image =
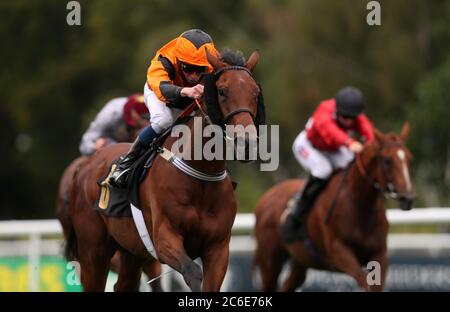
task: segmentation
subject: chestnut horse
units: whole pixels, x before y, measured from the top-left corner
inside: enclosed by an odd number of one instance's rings
[[[215,176],[221,172],[224,178],[216,181],[205,181],[184,173],[169,162],[157,155],[149,171],[139,186],[139,200],[146,227],[155,248],[156,256],[161,263],[166,264],[182,274],[187,285],[194,291],[219,291],[228,266],[229,248],[232,227],[236,213],[236,199],[230,178],[225,173],[225,160],[218,159],[208,160],[185,160],[184,163],[204,175]],[[121,263],[115,290],[120,291],[136,290],[139,284],[140,266],[151,257],[140,237],[132,218],[108,217],[97,212],[94,207],[99,191],[97,181],[108,173],[111,163],[129,149],[129,144],[117,144],[102,149],[88,159],[75,175],[70,210],[72,226],[66,247],[69,253],[75,254],[80,263],[82,285],[85,291],[103,291],[110,260],[115,251],[119,250]],[[205,96],[213,93],[215,102],[198,104],[200,108],[195,115],[219,125],[240,125],[254,130],[244,134],[236,134],[234,141],[245,141],[246,152],[257,139],[256,125],[263,123],[264,112],[260,97],[260,88],[250,73],[258,62],[259,54],[254,51],[247,61],[230,52],[219,58],[207,52],[208,59],[215,71],[209,77],[213,83],[207,87],[205,78]],[[168,136],[162,146],[169,150],[179,137]],[[193,134],[195,122],[191,118],[186,124]],[[199,257],[202,262],[203,270],[194,260]],[[194,136],[191,136],[191,146],[194,146]],[[206,122],[201,122],[202,129],[206,126]]]
[[[409,175],[411,153],[403,143],[409,132],[409,126],[405,123],[400,134],[383,134],[375,129],[375,138],[371,143],[367,143],[362,152],[356,155],[355,160],[348,168],[332,176],[326,188],[317,198],[306,220],[308,239],[285,244],[281,239],[280,224],[283,220],[285,207],[292,196],[300,189],[304,181],[296,179],[286,181],[274,186],[265,193],[258,203],[255,211],[256,217],[255,233],[257,245],[254,261],[254,268],[259,267],[262,279],[262,291],[276,291],[278,277],[286,260],[291,259],[290,273],[282,286],[282,291],[293,291],[304,283],[308,267],[312,268],[346,273],[355,279],[359,286],[366,291],[382,291],[387,270],[387,243],[388,223],[382,197],[384,191],[393,198],[398,199],[403,210],[410,210],[416,194]],[[368,273],[362,268],[370,261],[377,261],[380,265],[380,276],[381,282],[378,286],[367,282]]]

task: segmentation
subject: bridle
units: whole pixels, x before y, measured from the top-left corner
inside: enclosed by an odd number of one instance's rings
[[[380,142],[376,155],[377,168],[380,168],[381,172],[380,177],[381,175],[381,181],[377,181],[368,175],[362,163],[361,157],[361,153],[357,153],[355,156],[356,165],[359,172],[373,188],[379,192],[383,193],[387,197],[394,199],[398,199],[402,196],[395,189],[394,185],[390,182],[389,182],[385,176],[384,171],[382,168],[381,159],[381,152],[384,147],[395,146],[402,147],[402,145],[398,143],[382,144]]]
[[[248,73],[252,79],[256,82],[250,70],[243,66],[233,65],[231,66],[226,66],[219,69],[212,74],[216,77],[216,81],[225,71],[238,70],[244,71]],[[234,116],[240,113],[249,113],[253,120],[255,123],[256,117],[252,111],[248,108],[241,107],[229,113],[225,116],[223,117],[222,124],[226,125],[229,120]],[[210,124],[212,124],[211,119],[205,111],[201,106],[197,99],[196,103],[201,112],[204,116],[206,121]]]
[[[163,147],[159,147],[157,150],[158,154],[181,171],[190,176],[202,181],[211,182],[223,181],[228,175],[226,170],[212,175],[197,170],[185,162],[170,151]],[[213,124],[211,119],[207,112],[203,108],[197,98],[179,115],[183,118],[189,116],[197,108],[203,116],[206,121],[209,125]],[[245,112],[250,114],[255,122],[255,117],[252,111],[247,108],[238,108],[225,116],[222,121],[224,125],[234,115]],[[231,70],[244,70],[254,79],[250,71],[246,68],[242,66],[228,66],[220,69],[215,72],[216,80],[224,71]],[[232,138],[228,137],[222,128],[222,132],[225,140],[233,140]],[[174,125],[165,131],[171,131]],[[181,120],[180,116],[177,120]]]

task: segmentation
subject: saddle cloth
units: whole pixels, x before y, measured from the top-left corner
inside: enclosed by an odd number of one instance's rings
[[[96,201],[95,208],[97,211],[111,217],[132,217],[132,215],[130,203],[139,208],[140,206],[138,189],[140,182],[142,182],[149,170],[156,154],[155,149],[150,149],[139,158],[131,167],[128,177],[127,187],[119,189],[111,186],[109,183],[110,176],[117,165],[119,159],[116,159],[111,166],[108,174],[97,182],[100,187],[99,193]]]

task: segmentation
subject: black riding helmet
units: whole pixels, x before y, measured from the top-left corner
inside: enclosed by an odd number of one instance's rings
[[[349,86],[340,90],[335,97],[336,103],[336,108],[337,114],[341,115],[346,117],[355,118],[364,111],[364,98],[362,92],[358,89],[354,87]]]

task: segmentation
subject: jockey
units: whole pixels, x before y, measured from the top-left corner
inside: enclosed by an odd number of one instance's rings
[[[142,94],[137,93],[127,97],[121,97],[110,100],[106,104],[96,116],[83,136],[79,148],[81,154],[85,156],[89,156],[102,147],[119,142],[131,142],[134,138],[134,133],[148,124],[148,110],[144,103],[144,98]]]
[[[359,134],[365,142],[371,141],[374,136],[371,122],[363,112],[364,108],[364,100],[361,91],[353,87],[345,87],[338,92],[335,98],[321,102],[307,123],[305,128],[296,138],[293,145],[293,151],[297,160],[310,174],[309,178],[302,189],[295,198],[293,208],[287,216],[282,228],[283,239],[287,242],[305,238],[306,231],[303,221],[313,204],[316,197],[324,187],[335,169],[345,168],[354,158],[354,154],[363,151],[363,146],[360,142],[353,138],[351,134]]]
[[[126,155],[122,157],[111,177],[111,182],[118,187],[124,187],[126,183],[126,173],[137,158],[145,152],[154,139],[172,125],[175,117],[194,100],[203,96],[203,86],[200,82],[204,73],[209,73],[214,70],[207,60],[206,49],[213,54],[218,54],[215,48],[211,37],[200,29],[192,29],[184,32],[158,50],[152,60],[147,72],[147,80],[144,87],[144,100],[150,112],[150,125],[142,131]]]

